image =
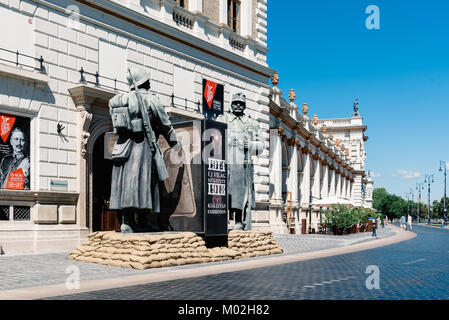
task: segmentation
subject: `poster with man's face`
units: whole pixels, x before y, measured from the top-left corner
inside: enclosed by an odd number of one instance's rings
[[[30,190],[30,119],[5,113],[0,113],[0,189]]]

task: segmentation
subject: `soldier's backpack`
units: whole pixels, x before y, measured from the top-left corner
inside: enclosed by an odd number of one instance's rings
[[[123,94],[118,94],[109,101],[109,105],[114,131],[116,133],[122,132],[128,130],[132,130],[131,119],[129,112],[128,105],[127,97]]]

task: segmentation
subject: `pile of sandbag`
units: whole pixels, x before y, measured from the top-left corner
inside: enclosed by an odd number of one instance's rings
[[[273,254],[283,253],[269,231],[230,231],[228,247],[206,248],[205,243],[202,238],[191,232],[151,234],[126,234],[109,232],[94,232],[88,236],[88,241],[76,249],[69,255],[68,259],[128,268],[141,269],[174,266],[189,264],[220,261]]]
[[[228,245],[229,249],[240,252],[242,258],[261,256],[269,255],[274,254],[279,254],[283,252],[277,243],[273,236],[271,231],[255,230],[247,231],[233,230],[229,232],[228,239]]]

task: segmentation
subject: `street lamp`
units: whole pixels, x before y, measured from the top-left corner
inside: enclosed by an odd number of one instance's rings
[[[428,185],[428,223],[430,226],[430,187],[431,183],[434,183],[434,175],[432,174],[427,175],[426,173],[424,183],[427,183]]]
[[[411,187],[410,192],[412,203],[410,206],[410,215],[412,215],[412,208],[414,207],[412,207],[414,200],[414,193],[412,188]]]
[[[407,192],[405,197],[407,208],[407,214],[409,214],[409,193]]]
[[[424,190],[424,184],[422,183],[416,183],[416,190],[418,190],[418,202],[417,207],[418,223],[420,223],[420,206],[421,194],[421,190]]]
[[[309,198],[309,233],[312,233],[312,205],[313,199],[316,199],[320,200],[321,198],[321,197],[319,198],[312,196],[312,193],[310,193]],[[321,206],[320,208],[320,216],[321,214]],[[321,216],[320,219],[321,221]]]
[[[443,200],[444,206],[444,225],[446,225],[447,214],[446,203],[446,173],[447,165],[445,161],[440,161],[440,166],[439,170],[440,172],[443,171],[442,167],[444,167],[444,196]]]

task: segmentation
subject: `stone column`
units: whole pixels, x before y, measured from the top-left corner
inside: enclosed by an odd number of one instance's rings
[[[336,197],[341,198],[341,174],[339,170],[337,170],[336,173]]]
[[[341,196],[342,198],[346,198],[346,177],[345,172],[343,172],[341,178],[342,181],[341,182],[342,191],[341,192]]]
[[[203,5],[202,0],[189,0],[189,10],[193,12],[194,13],[202,13],[203,11]]]
[[[282,189],[282,134],[284,130],[281,128],[275,128],[270,130],[270,154],[271,158],[270,167],[270,182],[273,187],[269,206],[270,216],[269,221],[271,230],[276,234],[287,233],[286,225],[283,221],[283,212]]]
[[[219,24],[227,25],[227,18],[228,20],[227,13],[227,0],[219,0]]]
[[[253,15],[252,14],[253,10],[252,5],[252,0],[242,0],[241,3],[241,17],[240,22],[241,20],[241,26],[240,30],[243,37],[251,37],[252,35],[252,19]],[[253,9],[256,10],[256,8]]]
[[[287,141],[291,151],[290,163],[290,167],[288,179],[288,190],[292,195],[292,206],[298,206],[298,155],[297,146],[299,143],[299,139],[289,139]],[[287,200],[289,203],[290,199],[287,195]]]
[[[349,180],[349,193],[351,201],[354,201],[354,194],[352,193],[352,189],[354,186],[354,178],[351,178],[351,180]]]
[[[334,166],[332,165],[330,166],[331,174],[331,180],[329,194],[331,196],[335,196],[336,194],[336,171]]]
[[[347,178],[346,185],[346,195],[349,200],[351,199],[350,188],[350,184],[351,184],[349,175]]]
[[[311,158],[312,149],[310,148],[303,148],[302,150],[304,155],[306,155],[306,157],[303,170],[303,176],[301,186],[301,204],[309,205],[310,195],[310,185],[311,187],[310,175],[312,156]]]
[[[307,148],[302,148],[302,152],[305,157],[302,179],[301,184],[301,205],[300,224],[302,224],[302,219],[306,219],[306,229],[307,231],[308,219],[308,209],[310,198],[310,192],[311,182],[310,175],[311,171],[312,151],[311,147],[305,147]]]
[[[320,185],[321,179],[320,175],[321,175],[320,165],[320,161],[321,157],[318,154],[313,156],[313,160],[316,164],[314,169],[313,176],[313,182],[312,197],[313,195],[312,202],[313,202],[319,199],[320,197]]]
[[[291,208],[292,210],[291,215],[295,221],[295,233],[298,233],[299,227],[299,219],[298,210],[299,206],[298,195],[298,153],[297,146],[299,143],[299,139],[288,139],[287,142],[291,151],[289,176],[288,177],[288,192],[291,192]],[[290,197],[288,193],[287,196],[286,210],[290,211]]]
[[[329,195],[329,170],[328,161],[323,159],[322,164],[324,168],[323,173],[323,184],[321,192],[321,197],[323,198],[327,198]]]
[[[321,176],[320,161],[321,157],[318,153],[317,155],[314,155],[313,159],[316,163],[314,170],[313,180],[312,199],[311,198],[312,203],[320,199],[320,192]],[[314,229],[317,230],[318,217],[319,207],[317,206],[313,206],[312,213],[312,218],[311,220],[312,228],[316,228]]]

